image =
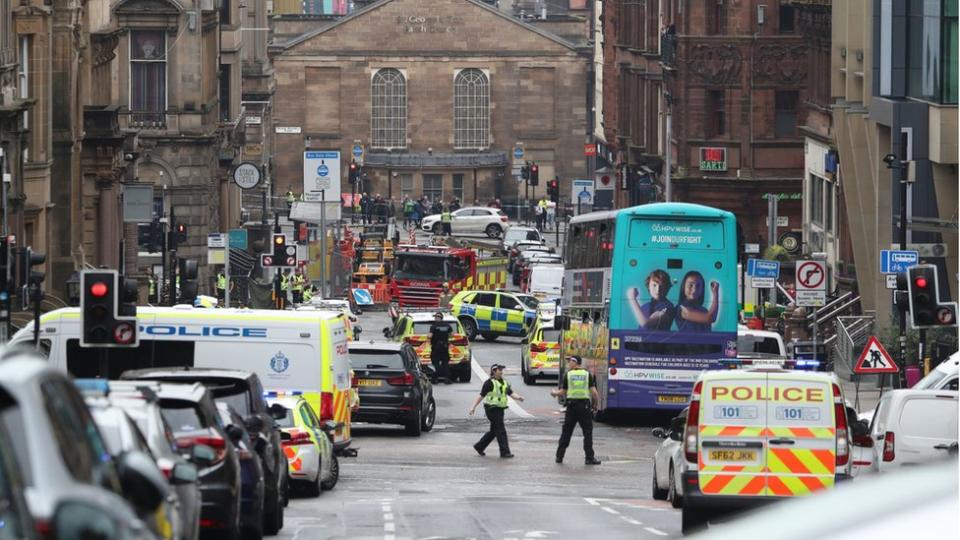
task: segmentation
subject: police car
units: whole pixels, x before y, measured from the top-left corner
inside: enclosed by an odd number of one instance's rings
[[[527,335],[537,319],[536,305],[531,305],[527,299],[522,299],[517,295],[503,291],[468,291],[459,292],[449,303],[450,309],[461,323],[468,338],[472,341],[479,334],[489,341],[493,341],[502,336],[523,337]]]
[[[833,487],[837,482],[850,478],[851,454],[848,419],[841,387],[835,375],[828,373],[765,368],[702,372],[693,389],[682,442],[684,455],[682,532],[686,534],[702,526],[715,511],[741,509],[776,500],[802,496]]]
[[[385,336],[395,341],[406,342],[412,346],[422,366],[431,366],[431,345],[429,336],[430,328],[434,321],[435,309],[402,312],[392,328],[385,328]],[[470,382],[472,372],[470,363],[471,359],[470,345],[464,329],[458,320],[449,313],[445,313],[443,321],[450,324],[455,332],[449,337],[449,369],[452,377],[461,382]]]
[[[538,318],[533,329],[528,337],[523,340],[521,351],[521,372],[524,383],[529,385],[535,383],[539,377],[549,377],[553,378],[559,376],[560,349],[560,329],[555,329],[552,321],[546,322]]]

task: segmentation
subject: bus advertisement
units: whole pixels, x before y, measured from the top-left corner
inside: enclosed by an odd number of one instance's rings
[[[589,296],[572,294],[565,308],[576,320],[571,330],[570,348],[583,356],[597,379],[603,409],[678,409],[686,405],[692,385],[701,370],[719,367],[722,359],[736,357],[737,321],[737,243],[735,217],[729,212],[698,205],[675,203],[660,203],[626,209],[589,219],[572,220],[571,242],[582,244],[579,249],[599,246],[601,255],[609,251],[609,259],[592,262],[609,265],[610,286],[599,288],[603,298],[590,298],[588,303],[577,302]],[[569,269],[571,289],[577,289],[578,282],[602,269],[594,267]]]

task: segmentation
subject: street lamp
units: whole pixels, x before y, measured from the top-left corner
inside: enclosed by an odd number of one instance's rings
[[[907,207],[909,179],[905,177],[904,170],[907,166],[907,162],[900,160],[896,154],[888,153],[881,159],[894,174],[899,174],[900,192],[900,220],[899,241],[901,250],[907,250]],[[899,312],[899,338],[901,366],[905,369],[916,369],[916,365],[907,356],[906,319],[906,310],[904,305],[898,303],[897,308]],[[924,330],[920,330],[920,343],[921,357],[926,336]],[[899,295],[895,291],[894,300],[901,300],[903,295]],[[906,365],[911,362],[910,368]]]

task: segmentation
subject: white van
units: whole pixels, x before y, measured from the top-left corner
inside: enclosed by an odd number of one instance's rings
[[[928,389],[937,389],[958,390],[958,371],[960,371],[960,352],[952,354],[947,360],[942,362],[933,370],[916,384],[912,388],[917,390]]]
[[[870,426],[870,440],[868,444],[872,451],[871,472],[884,472],[904,466],[912,466],[948,458],[956,459],[958,448],[958,392],[947,390],[924,390],[904,389],[890,391],[884,394],[879,403]]]
[[[343,313],[328,311],[292,311],[196,308],[186,305],[170,307],[138,307],[139,346],[134,348],[85,348],[80,346],[82,320],[80,308],[63,308],[43,314],[40,319],[40,344],[54,367],[67,371],[78,378],[101,377],[116,380],[124,370],[176,366],[238,369],[257,373],[267,393],[302,393],[321,419],[344,423],[333,440],[339,449],[350,441],[350,418],[349,395],[351,389],[347,326]],[[11,344],[28,343],[33,339],[33,324],[14,334]]]
[[[529,284],[528,293],[542,300],[544,299],[559,298],[562,296],[562,285],[564,273],[564,266],[557,264],[539,264],[531,267],[529,279]]]
[[[787,351],[782,336],[776,332],[750,329],[743,325],[738,325],[737,344],[738,358],[787,358]]]

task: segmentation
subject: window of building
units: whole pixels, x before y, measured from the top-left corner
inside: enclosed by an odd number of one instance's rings
[[[166,107],[166,37],[164,31],[130,31],[130,107],[136,122],[163,122],[163,117]]]
[[[708,90],[706,97],[706,105],[705,109],[706,119],[705,125],[706,129],[706,133],[708,137],[715,137],[723,135],[727,133],[726,123],[725,94],[723,90]]]
[[[464,174],[453,174],[452,181],[452,193],[454,197],[462,201],[464,200]]]
[[[374,76],[372,82],[372,146],[380,148],[406,148],[407,105],[406,82],[404,75],[397,69],[387,68],[378,70]]]
[[[823,228],[824,224],[824,207],[823,202],[824,180],[823,178],[810,173],[810,197],[808,202],[809,214],[811,222]]]
[[[31,36],[25,35],[20,37],[18,67],[18,78],[19,98],[24,99],[29,98],[31,94],[30,89],[30,62]],[[23,117],[24,129],[29,129],[29,112],[24,112]]]
[[[438,199],[442,199],[443,194],[442,183],[442,175],[438,174],[423,174],[423,194],[428,197],[430,201],[434,201]]]
[[[454,101],[454,147],[460,149],[486,149],[489,144],[489,81],[486,75],[480,69],[463,69],[455,76]]]
[[[957,103],[957,23],[958,7],[956,1],[914,0],[908,4],[907,55],[908,70],[907,77],[907,92],[909,96],[921,99],[947,103]]]
[[[829,233],[834,233],[834,197],[835,191],[833,182],[828,181],[824,181],[824,230]]]
[[[231,0],[220,0],[220,24],[226,26],[231,24]]]
[[[221,64],[219,78],[220,106],[220,111],[221,121],[228,122],[232,119],[231,110],[231,71],[232,66],[228,64]]]
[[[708,35],[721,35],[725,33],[726,4],[728,0],[707,0],[707,31]]]
[[[956,1],[947,1],[944,7],[943,32],[943,40],[944,60],[942,64],[944,69],[942,102],[953,104],[958,103],[958,11],[960,7]]]
[[[781,4],[779,7],[778,28],[780,33],[793,33],[795,26],[795,8],[791,5]]]
[[[775,91],[775,136],[780,137],[789,137],[795,135],[797,123],[797,115],[798,91]]]
[[[399,174],[401,186],[401,198],[404,197],[417,198],[414,193],[413,176],[411,173],[403,173]]]

